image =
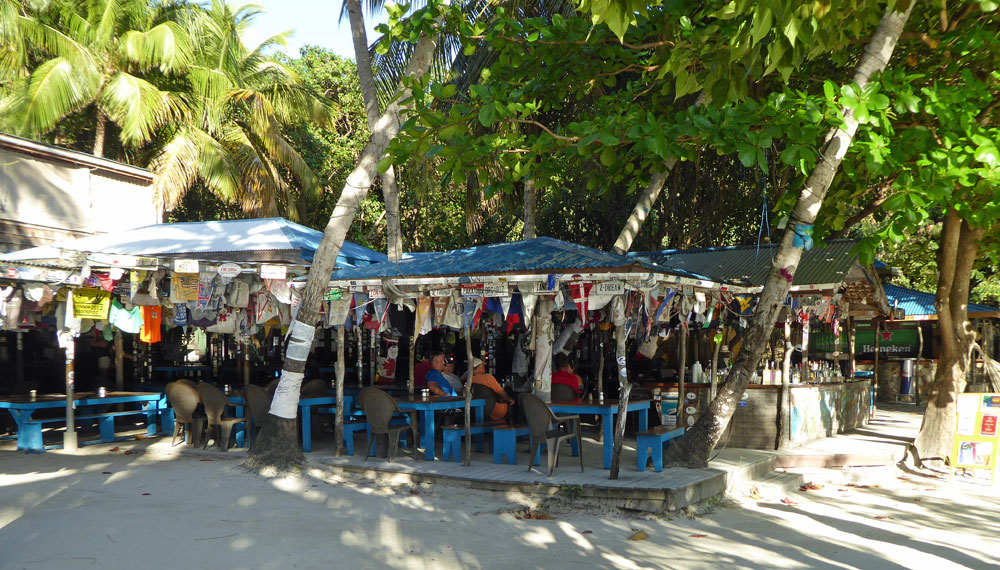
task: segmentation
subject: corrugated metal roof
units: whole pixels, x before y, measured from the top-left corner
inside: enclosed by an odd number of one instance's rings
[[[763,286],[771,265],[771,259],[778,246],[773,244],[759,246],[743,246],[638,252],[630,252],[628,256],[647,260],[671,269],[685,270],[703,275],[713,280],[739,283],[751,286]],[[840,283],[855,264],[858,256],[852,251],[859,240],[831,240],[804,253],[794,277],[794,285],[814,285]]]
[[[443,252],[422,253],[405,257],[401,260],[337,271],[332,278],[336,280],[354,280],[392,278],[438,277],[470,275],[487,275],[521,273],[576,273],[584,271],[602,271],[666,273],[699,279],[707,278],[682,270],[668,270],[646,260],[631,258],[547,237],[471,247]]]
[[[890,305],[903,310],[907,316],[936,315],[935,303],[936,295],[890,284],[885,284],[884,288]],[[1000,309],[973,303],[968,304],[968,313],[991,312],[998,312]]]
[[[2,261],[26,261],[59,257],[59,250],[67,250],[121,255],[211,258],[212,254],[236,254],[250,252],[297,252],[301,262],[310,263],[322,237],[322,232],[291,222],[283,218],[210,221],[159,224],[118,232],[96,235],[51,245],[14,252],[0,256]],[[338,267],[351,267],[382,262],[388,259],[385,255],[356,244],[345,241],[337,261]]]

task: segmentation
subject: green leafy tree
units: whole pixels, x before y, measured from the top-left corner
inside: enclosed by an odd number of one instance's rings
[[[268,39],[252,49],[244,45],[240,35],[261,12],[256,6],[246,5],[235,10],[218,0],[203,10],[193,10],[185,23],[190,35],[199,38],[185,77],[184,94],[187,104],[183,115],[159,132],[152,144],[156,151],[149,164],[156,175],[155,190],[163,210],[171,210],[187,190],[198,181],[225,203],[237,204],[248,215],[284,215],[296,221],[318,195],[323,184],[286,136],[285,130],[303,121],[328,126],[332,111],[330,104],[310,89],[290,67],[267,55],[269,48],[284,41],[281,35]]]
[[[71,114],[86,109],[92,109],[94,134],[92,151],[97,157],[104,154],[107,123],[109,119],[119,127],[121,139],[129,144],[148,141],[156,129],[173,120],[180,114],[183,103],[175,94],[158,87],[148,74],[175,76],[186,71],[191,59],[191,46],[186,31],[174,19],[175,7],[168,3],[127,0],[93,0],[80,4],[57,2],[51,5],[5,0],[0,6],[0,28],[4,29],[0,72],[6,76],[11,93],[5,103],[4,120],[20,134],[37,137],[54,129],[59,121]]]

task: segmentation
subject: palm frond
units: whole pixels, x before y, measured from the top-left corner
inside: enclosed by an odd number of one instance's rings
[[[198,178],[200,157],[199,147],[191,129],[183,128],[178,131],[162,148],[154,157],[150,164],[150,169],[154,174],[154,199],[163,210],[173,209],[187,190],[191,187]]]
[[[165,73],[180,73],[187,69],[192,60],[191,46],[186,32],[176,22],[164,22],[144,32],[136,30],[132,30],[122,35],[120,53],[124,59],[136,65],[143,71],[156,68]]]
[[[32,74],[20,114],[23,118],[21,131],[26,134],[40,134],[48,131],[63,117],[94,99],[97,93],[98,82],[96,72],[74,66],[68,59],[60,57],[42,63]]]
[[[121,136],[124,142],[139,145],[149,141],[157,128],[185,115],[181,102],[174,99],[169,92],[161,91],[151,83],[141,78],[122,72],[112,77],[103,87],[99,96],[99,104],[108,116],[122,128]]]

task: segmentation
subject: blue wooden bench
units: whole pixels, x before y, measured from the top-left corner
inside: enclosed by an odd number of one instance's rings
[[[637,433],[637,462],[638,471],[644,471],[649,460],[651,457],[656,472],[662,472],[664,447],[669,445],[672,440],[684,434],[684,428],[673,428],[662,425]]]
[[[87,421],[96,420],[98,424],[100,439],[95,441],[88,441],[80,442],[79,445],[88,445],[100,443],[109,443],[130,438],[116,438],[114,421],[116,417],[136,415],[144,415],[147,419],[147,424],[154,434],[158,415],[161,410],[157,409],[140,409],[115,412],[108,412],[75,416],[74,424]],[[46,424],[65,424],[65,417],[43,419],[31,419],[18,428],[25,430],[25,451],[43,452],[46,448],[43,443],[42,426]],[[60,445],[47,446],[51,449],[61,447]]]
[[[511,465],[516,465],[516,442],[519,437],[530,436],[530,429],[525,425],[519,425],[515,426],[498,426],[493,429],[493,446],[494,464],[502,464],[505,456],[507,461]],[[541,447],[540,445],[534,461],[534,465],[540,465]]]
[[[442,441],[443,445],[442,460],[448,461],[450,457],[454,457],[453,461],[460,461],[459,457],[461,452],[461,442],[465,435],[465,426],[446,426],[442,428]],[[473,436],[479,436],[492,433],[494,429],[503,426],[491,423],[486,424],[477,424],[470,427],[470,434]],[[481,441],[477,441],[477,451],[482,451],[482,445]]]

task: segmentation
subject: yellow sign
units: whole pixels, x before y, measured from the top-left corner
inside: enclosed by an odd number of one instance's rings
[[[198,297],[199,281],[199,273],[175,273],[171,281],[172,291],[171,297],[179,301],[197,301]]]
[[[111,301],[111,293],[102,289],[94,288],[81,288],[73,291],[73,309],[75,318],[84,319],[107,320]]]
[[[996,484],[997,454],[1000,450],[1000,399],[1000,394],[990,393],[966,393],[958,395],[955,433],[949,471],[950,478],[956,467],[968,469],[990,469],[992,482]]]

